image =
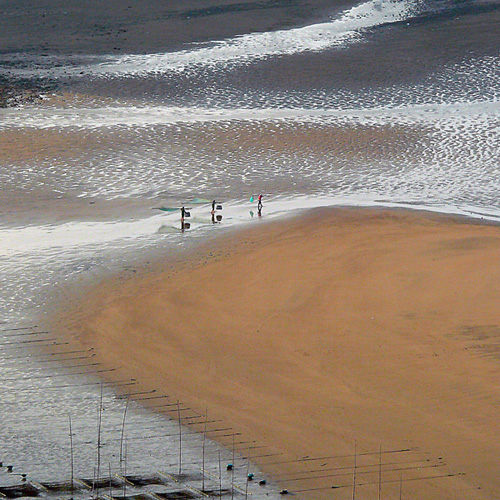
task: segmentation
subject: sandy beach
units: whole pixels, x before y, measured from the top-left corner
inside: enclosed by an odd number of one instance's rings
[[[500,299],[500,228],[495,225],[454,217],[418,212],[344,208],[318,209],[299,217],[248,227],[156,266],[154,271],[137,272],[133,280],[117,276],[95,286],[57,315],[58,328],[77,335],[79,344],[95,347],[98,356],[107,366],[123,366],[114,376],[137,378],[143,389],[153,389],[227,424],[243,437],[264,447],[249,452],[253,459],[283,487],[303,499],[352,498],[352,483],[356,483],[356,499],[379,498],[446,499],[496,499],[498,484],[500,381],[500,312],[496,306]],[[230,447],[232,438],[220,438]]]
[[[498,445],[500,324],[498,317],[499,225],[424,212],[430,209],[499,221],[498,174],[500,143],[500,0],[447,2],[344,0],[156,0],[138,1],[23,0],[3,3],[0,30],[0,324],[2,351],[2,458],[16,473],[0,476],[0,487],[13,480],[58,481],[95,476],[101,460],[105,475],[123,474],[123,433],[126,412],[127,471],[146,477],[158,471],[178,473],[178,416],[182,414],[184,461],[199,488],[203,415],[207,412],[208,436],[224,445],[224,462],[235,445],[237,485],[245,487],[248,455],[255,466],[254,500],[279,496],[271,484],[260,490],[260,469],[299,500],[361,499],[498,500]],[[207,199],[224,202],[222,224],[212,224]],[[264,192],[264,217],[250,216],[250,197]],[[211,444],[206,468],[215,484],[219,449]],[[182,232],[177,210],[184,205],[192,211],[189,230]],[[105,408],[102,442],[96,428],[97,409]],[[133,394],[142,404],[130,404],[114,390]],[[360,207],[411,207],[421,212]],[[327,205],[359,208],[318,209]],[[109,497],[123,497],[119,487]]]

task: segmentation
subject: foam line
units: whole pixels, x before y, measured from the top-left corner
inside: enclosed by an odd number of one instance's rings
[[[362,120],[366,123],[382,124],[389,119],[396,120],[400,123],[431,122],[448,118],[483,116],[500,116],[500,99],[475,102],[442,103],[359,109],[344,109],[272,108],[264,109],[240,108],[226,109],[222,108],[172,107],[161,106],[127,107],[78,108],[66,109],[35,109],[31,108],[3,110],[2,122],[0,128],[34,128],[38,129],[65,128],[92,129],[117,126],[140,127],[189,123],[239,121],[260,121],[291,120],[306,121],[317,119],[348,123],[354,120]]]
[[[0,237],[4,243],[0,248],[0,257],[12,257],[17,255],[50,252],[80,248],[90,245],[101,245],[119,241],[147,238],[159,232],[160,228],[165,225],[172,228],[179,228],[179,213],[166,215],[162,214],[128,222],[75,222],[46,226],[33,226],[4,229],[0,229]],[[291,199],[276,198],[265,202],[265,218],[278,218],[296,211],[329,206],[343,206],[409,208],[469,217],[473,219],[481,219],[495,221],[500,220],[500,210],[482,208],[470,205],[432,204],[423,202],[417,204],[376,200],[374,196],[360,194],[351,196],[302,196]],[[239,201],[234,201],[224,204],[224,219],[226,227],[252,223],[258,217],[250,218],[249,211],[257,212],[255,204]],[[192,209],[198,221],[191,230],[204,230],[212,227],[209,217],[209,204]]]

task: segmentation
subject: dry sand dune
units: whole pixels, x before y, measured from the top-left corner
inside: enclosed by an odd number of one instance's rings
[[[123,372],[139,379],[143,387],[159,389],[224,422],[267,447],[261,454],[283,453],[254,459],[300,499],[352,498],[354,448],[357,454],[356,499],[377,498],[380,478],[382,498],[400,498],[429,500],[498,499],[500,380],[500,232],[499,226],[426,213],[380,210],[337,209],[313,211],[298,218],[246,228],[195,252],[176,266],[166,262],[161,272],[149,273],[128,282],[115,278],[101,284],[61,318],[61,325],[79,332],[79,342],[96,347],[99,357],[110,365],[125,365]],[[302,460],[306,458],[342,456],[320,460]]]

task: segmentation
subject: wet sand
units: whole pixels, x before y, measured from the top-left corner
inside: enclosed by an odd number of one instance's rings
[[[154,272],[140,273],[131,281],[118,276],[97,285],[57,315],[58,329],[75,333],[80,344],[94,347],[100,359],[110,366],[123,366],[114,376],[137,378],[144,389],[153,389],[214,418],[242,433],[238,441],[257,440],[249,455],[285,487],[305,499],[352,498],[354,453],[356,449],[356,499],[376,498],[381,478],[381,498],[444,499],[496,499],[498,487],[500,384],[500,227],[464,219],[416,212],[354,209],[318,209],[302,217],[245,228],[177,260],[160,263]],[[219,438],[230,447],[232,438]]]

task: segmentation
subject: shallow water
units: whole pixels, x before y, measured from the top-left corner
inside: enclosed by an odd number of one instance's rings
[[[2,407],[4,460],[40,478],[68,477],[69,416],[74,420],[76,474],[91,477],[96,466],[97,418],[101,395],[98,381],[81,372],[96,372],[96,367],[64,368],[40,355],[35,345],[6,345],[25,337],[15,336],[42,319],[54,300],[64,300],[67,288],[112,273],[132,274],[135,264],[183,249],[240,224],[256,224],[260,221],[250,197],[264,192],[263,220],[295,210],[325,205],[402,206],[499,220],[498,175],[500,116],[500,1],[467,2],[374,0],[362,3],[344,2],[316,9],[307,2],[296,2],[297,11],[278,9],[273,30],[260,14],[247,15],[224,7],[195,44],[183,30],[187,17],[171,13],[168,23],[179,23],[178,37],[162,44],[153,36],[150,46],[124,54],[88,50],[88,32],[82,33],[82,50],[69,51],[66,35],[54,28],[51,50],[35,43],[15,52],[6,44],[0,55],[0,77],[11,86],[46,83],[37,102],[0,109],[0,239],[0,268],[3,284],[0,296],[3,359],[0,368],[5,387]],[[177,424],[132,405],[127,415],[128,467],[139,472],[176,467]],[[125,403],[108,386],[104,393],[102,467],[121,468],[119,442]],[[191,204],[194,198],[224,201],[222,224],[211,224],[209,204]],[[181,233],[178,212],[160,212],[157,207],[192,207],[191,228]],[[186,438],[186,463],[199,463],[200,436]],[[217,468],[217,452],[212,444],[211,467]],[[224,19],[232,19],[234,30],[222,28]],[[170,434],[162,441],[143,437]],[[17,23],[32,22],[11,13]]]

